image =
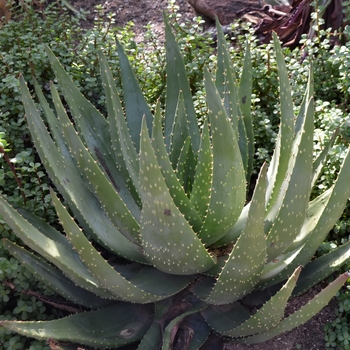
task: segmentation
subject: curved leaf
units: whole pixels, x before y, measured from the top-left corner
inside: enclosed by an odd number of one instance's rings
[[[30,271],[31,271],[36,278],[60,295],[76,304],[84,306],[88,308],[96,309],[114,303],[115,301],[99,297],[95,294],[84,289],[74,283],[63,274],[60,270],[49,264],[23,248],[7,240],[3,240],[4,247]]]
[[[77,166],[88,183],[95,195],[99,200],[105,212],[120,232],[133,243],[137,243],[139,225],[119,195],[101,169],[97,164],[79,137],[67,115],[57,92],[52,84],[52,95],[55,106],[60,122],[63,134],[72,155],[77,162]]]
[[[252,336],[239,340],[235,341],[246,344],[253,344],[263,342],[268,340],[282,333],[289,331],[298,326],[304,323],[310,319],[315,315],[324,307],[328,304],[331,299],[342,286],[349,278],[349,273],[344,273],[331,283],[311,300],[307,304],[303,306],[298,310],[289,316],[285,318],[275,327],[268,330]]]
[[[165,103],[166,107],[165,114],[165,123],[164,127],[165,141],[168,151],[170,147],[170,140],[177,108],[177,103],[180,92],[183,92],[185,110],[189,125],[189,130],[193,152],[198,153],[200,137],[199,132],[198,123],[194,106],[191,92],[185,68],[181,54],[168,20],[164,14],[165,30],[165,42],[167,66],[166,70],[167,78],[166,99]]]
[[[263,223],[265,214],[265,205],[264,201],[266,188],[266,165],[262,167],[257,186],[252,199],[248,216],[247,224],[234,246],[228,258],[213,287],[205,301],[210,304],[228,304],[238,300],[250,292],[258,281],[266,260],[266,243]],[[195,287],[194,291],[196,295],[201,288],[201,281]]]
[[[98,281],[90,272],[82,262],[73,247],[68,240],[61,238],[63,234],[51,228],[47,236],[45,231],[42,232],[32,225],[0,196],[0,214],[18,237],[28,246],[58,267],[67,276],[75,283],[85,289],[103,297],[114,299],[112,295],[104,289]],[[53,235],[57,236],[57,239],[54,239]]]
[[[167,153],[163,138],[161,117],[159,104],[158,103],[156,110],[153,123],[152,144],[159,165],[163,176],[175,204],[184,215],[194,231],[198,232],[202,224],[202,220],[187,196],[184,189],[181,185],[173,169]]]
[[[21,76],[20,81],[21,92],[26,113],[27,122],[37,150],[48,174],[60,192],[68,202],[74,213],[83,227],[99,241],[103,241],[102,245],[106,245],[114,252],[119,255],[135,261],[145,261],[142,253],[139,247],[128,240],[122,235],[106,216],[99,202],[92,192],[86,186],[80,172],[77,168],[76,164],[68,152],[68,147],[65,142],[60,125],[48,106],[44,104],[47,119],[57,142],[57,146],[52,140],[36,108],[23,78]]]
[[[173,274],[183,274],[187,275],[199,273],[207,270],[214,265],[214,262],[197,236],[189,224],[176,206],[170,194],[158,164],[144,123],[141,135],[140,170],[141,197],[143,205],[142,211],[140,236],[144,253],[151,264],[161,271]]]
[[[289,299],[295,286],[301,270],[301,266],[295,270],[283,287],[267,302],[254,314],[246,321],[244,323],[230,331],[224,333],[224,335],[232,337],[241,337],[258,333],[269,329],[278,325],[280,321],[283,317],[286,306]]]
[[[170,276],[149,267],[145,267],[137,270],[137,274],[133,274],[132,278],[127,279],[122,272],[119,272],[117,267],[110,265],[92,245],[84,235],[73,219],[65,209],[56,196],[53,196],[53,201],[61,222],[69,239],[77,251],[80,257],[96,279],[100,282],[104,289],[108,290],[116,299],[126,301],[137,303],[149,303],[161,300],[175,294],[187,286],[192,280],[192,276]],[[165,283],[162,289],[157,288],[160,283]]]
[[[245,199],[245,174],[236,134],[233,130],[217,90],[211,79],[209,72],[205,70],[205,78],[212,142],[213,166],[213,176],[209,207],[208,212],[201,230],[198,235],[207,247],[223,237],[232,227],[238,218],[244,205]]]
[[[135,342],[141,339],[146,332],[152,322],[153,314],[153,310],[151,306],[125,303],[117,303],[117,304],[98,310],[79,313],[63,318],[51,321],[0,321],[0,325],[8,329],[23,335],[41,340],[54,339],[60,341],[64,341],[75,342],[84,345],[98,347],[102,349],[113,347],[117,347]]]

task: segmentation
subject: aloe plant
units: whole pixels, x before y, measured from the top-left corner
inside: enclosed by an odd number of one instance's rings
[[[342,274],[299,310],[285,318],[284,311],[290,297],[305,291],[338,269],[350,256],[350,242],[313,261],[314,253],[341,214],[350,193],[350,155],[346,155],[335,185],[310,202],[310,193],[328,153],[326,151],[313,161],[313,81],[312,70],[299,113],[295,117],[289,82],[280,44],[275,35],[274,43],[279,72],[281,117],[280,129],[271,163],[262,165],[251,200],[246,203],[246,190],[253,168],[254,143],[250,104],[252,73],[248,44],[246,50],[244,68],[238,85],[231,63],[223,33],[218,24],[218,58],[215,82],[209,70],[204,73],[209,117],[199,129],[182,58],[169,24],[165,18],[167,62],[167,94],[164,112],[159,103],[152,112],[144,99],[122,47],[117,44],[124,94],[124,106],[120,100],[111,72],[102,53],[99,57],[108,113],[107,119],[82,95],[49,49],[47,53],[69,110],[69,115],[54,85],[51,89],[55,112],[51,110],[38,85],[34,84],[46,121],[37,110],[23,79],[20,83],[28,124],[38,153],[59,194],[52,190],[52,197],[64,234],[31,213],[14,209],[1,197],[0,214],[28,249],[4,239],[3,245],[37,277],[70,302],[80,306],[83,311],[54,321],[0,321],[1,326],[29,337],[52,340],[56,348],[73,349],[68,343],[97,348],[158,349],[204,349],[215,336],[243,343],[256,343],[264,341],[304,323],[326,305],[348,278],[347,273]],[[249,304],[261,305],[254,314],[250,312]]]

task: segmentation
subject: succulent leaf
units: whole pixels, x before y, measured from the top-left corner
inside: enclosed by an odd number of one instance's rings
[[[176,169],[181,152],[181,151],[186,140],[190,135],[189,128],[189,124],[186,113],[184,98],[182,91],[180,91],[174,121],[174,123],[170,137],[170,153],[169,157],[171,161],[173,169]]]
[[[81,261],[77,253],[66,239],[63,240],[60,232],[56,231],[51,227],[48,234],[45,230],[40,231],[32,225],[21,215],[14,209],[0,196],[0,213],[7,223],[21,240],[29,247],[54,264],[77,285],[100,296],[110,298],[111,294],[104,290],[100,283],[93,276]],[[53,238],[54,234],[58,238]]]
[[[249,319],[239,326],[228,332],[225,332],[224,335],[232,337],[243,337],[249,335],[256,334],[278,325],[280,321],[283,317],[285,308],[295,286],[301,270],[301,266],[295,270],[283,287],[266,303],[253,315]]]
[[[164,327],[164,324],[166,320],[166,315],[170,308],[173,300],[172,298],[168,298],[155,303],[155,312],[153,322],[147,332],[143,337],[137,349],[138,350],[149,350],[160,349],[162,345],[162,335]]]
[[[41,93],[39,97],[43,104],[46,117],[57,144],[53,142],[32,100],[29,91],[22,77],[20,80],[21,91],[28,124],[34,140],[37,150],[50,177],[54,182],[56,186],[68,202],[71,208],[81,224],[89,234],[93,235],[97,241],[120,256],[126,257],[134,261],[144,262],[145,259],[139,247],[128,240],[123,236],[107,217],[105,213],[102,209],[100,203],[94,195],[85,185],[80,172],[77,168],[75,162],[71,156],[62,133],[62,129],[57,119],[48,106]]]
[[[328,154],[336,139],[339,133],[340,129],[338,128],[337,128],[330,139],[319,154],[317,158],[314,160],[313,167],[313,171],[312,188],[315,186],[316,182],[321,174],[322,171],[328,156]]]
[[[242,324],[249,319],[251,315],[247,309],[242,305],[238,302],[235,302],[231,304],[221,305],[210,305],[204,310],[201,313],[206,321],[210,326],[214,330],[219,333],[224,333],[229,331]]]
[[[57,92],[52,84],[52,95],[55,106],[57,112],[64,137],[69,147],[70,151],[77,163],[78,169],[81,169],[81,174],[87,181],[90,187],[100,202],[103,209],[120,232],[133,243],[137,243],[138,238],[139,226],[136,220],[132,215],[119,195],[96,162],[88,151],[79,137],[67,115]]]
[[[274,259],[265,264],[258,285],[259,289],[263,289],[271,286],[277,284],[277,283],[287,279],[290,274],[286,274],[285,271],[290,271],[298,262],[297,258],[299,254],[303,247],[302,246],[286,253],[281,254]]]
[[[196,164],[196,158],[193,152],[191,141],[190,137],[188,137],[185,142],[180,154],[176,170],[176,173],[179,180],[186,193],[190,196],[190,192],[191,192],[194,180]]]
[[[203,126],[200,145],[195,173],[194,181],[191,194],[190,199],[201,218],[204,219],[207,213],[210,197],[211,188],[212,184],[212,172],[213,160],[210,141],[209,130],[208,125],[206,120]]]
[[[218,42],[217,47],[217,63],[216,78],[215,83],[217,90],[223,101],[223,104],[225,107],[227,115],[231,121],[233,130],[236,134],[237,139],[239,136],[238,131],[239,107],[237,96],[236,78],[233,71],[231,60],[228,50],[227,44],[222,28],[217,19],[216,23],[217,31],[217,38]]]
[[[81,138],[86,146],[90,151],[95,160],[100,162],[102,168],[102,162],[105,168],[109,169],[111,176],[118,172],[116,160],[111,152],[111,139],[108,122],[104,116],[85,98],[71,79],[58,60],[49,48],[45,48],[59,84],[64,94],[65,99],[69,106],[70,111]],[[118,183],[116,178],[113,182]]]
[[[205,83],[207,95],[208,109],[212,140],[213,168],[213,176],[210,203],[209,202],[208,212],[201,230],[198,235],[207,247],[223,237],[236,221],[239,216],[245,201],[245,175],[237,138],[229,120],[225,109],[221,103],[221,99],[208,71],[205,71]]]
[[[39,258],[25,249],[15,244],[8,240],[2,240],[3,244],[6,249],[8,249],[11,254],[28,268],[32,272],[34,276],[60,295],[76,304],[84,306],[91,309],[97,309],[112,304],[113,300],[98,297],[97,295],[82,288],[75,284],[58,269]]]
[[[313,146],[313,99],[311,99],[305,113],[303,125],[298,132],[292,147],[292,153],[288,167],[288,171],[285,179],[281,186],[281,193],[283,192],[283,202],[273,223],[273,225],[267,237],[267,246],[268,260],[271,261],[284,251],[298,235],[303,224],[307,210],[311,189],[312,174]]]
[[[212,245],[213,248],[217,248],[222,247],[228,244],[232,243],[236,241],[243,231],[247,223],[248,215],[250,207],[250,203],[246,204],[242,210],[240,215],[236,222],[233,226],[222,239],[218,240],[215,244]]]
[[[254,194],[251,202],[247,224],[234,246],[216,282],[209,295],[205,300],[208,304],[228,304],[238,300],[250,292],[258,281],[266,260],[266,243],[263,223],[265,214],[265,205],[264,201],[266,188],[266,171],[267,165],[262,167]],[[201,284],[200,281],[196,286],[194,292],[200,290]]]
[[[242,343],[249,344],[253,344],[263,342],[268,340],[280,334],[291,330],[299,325],[303,324],[319,312],[322,308],[328,304],[331,299],[335,294],[348,279],[349,277],[348,273],[344,273],[331,283],[312,299],[305,305],[289,316],[285,318],[275,327],[268,330],[252,336],[236,341]]]
[[[183,320],[180,324],[180,329],[178,330],[176,346],[180,349],[192,350],[196,350],[201,349],[201,347],[206,341],[211,333],[211,329],[207,323],[203,321],[202,317],[199,313],[195,313],[190,315],[183,319]],[[186,332],[188,329],[190,336],[189,338]],[[182,331],[182,335],[180,332]]]
[[[202,221],[200,217],[187,195],[175,172],[172,167],[164,142],[164,137],[163,137],[161,116],[159,104],[158,103],[156,110],[153,123],[152,144],[159,165],[167,186],[175,204],[183,214],[195,232],[198,232],[202,225]]]
[[[228,116],[232,123],[233,130],[235,131],[239,146],[244,168],[247,174],[249,153],[248,146],[249,142],[244,121],[240,109],[240,105],[238,102],[238,95],[236,79],[232,66],[231,60],[228,49],[228,46],[224,36],[223,31],[217,20],[218,50],[217,57],[216,86],[222,99]],[[244,76],[244,78],[250,78],[245,76]],[[249,83],[247,80],[247,87]]]
[[[163,338],[162,350],[167,350],[172,348],[172,333],[175,327],[176,330],[176,328],[178,323],[179,323],[186,317],[194,314],[201,311],[207,307],[207,304],[203,302],[198,302],[189,309],[184,312],[179,316],[175,317],[167,326],[164,331]],[[204,332],[205,337],[202,342],[204,342],[209,334],[205,328],[204,329],[205,334]],[[199,348],[194,348],[197,349]]]
[[[207,270],[214,265],[214,262],[199,239],[174,203],[158,165],[145,125],[144,125],[141,133],[140,168],[141,197],[143,205],[141,219],[141,227],[140,234],[144,253],[149,260],[151,264],[161,271],[173,274],[195,274]]]
[[[106,97],[106,102],[108,113],[109,126],[116,153],[121,155],[124,163],[130,176],[132,183],[138,194],[139,192],[139,181],[138,177],[139,173],[137,148],[135,150],[135,145],[125,120],[124,114],[112,73],[103,54],[100,51],[99,55],[99,59],[101,67],[101,73],[102,81]],[[137,106],[136,111],[133,109],[133,120],[136,125],[133,125],[133,131],[136,132],[138,127],[140,131],[142,115],[137,117],[138,108],[144,109],[141,107],[146,103],[143,99],[143,103],[137,104],[133,101],[133,106]],[[124,108],[130,108],[130,98],[138,100],[140,93],[134,92],[135,89],[140,90],[136,88],[126,89],[128,93],[127,95],[128,107]],[[130,79],[137,84],[135,78],[128,68],[124,68],[131,76],[128,78],[124,77],[124,79]],[[124,66],[128,67],[128,63],[124,63],[123,68]],[[139,149],[139,139],[136,144]],[[126,59],[121,55],[123,61]],[[150,115],[150,112],[144,114]],[[128,80],[123,83],[127,84]],[[126,75],[124,71],[122,75]],[[139,123],[136,119],[140,119]],[[139,131],[138,132],[138,139],[139,137]]]
[[[306,291],[319,282],[320,282],[329,276],[336,271],[340,269],[343,264],[350,260],[350,242],[347,242],[334,250],[318,258],[313,260],[306,265],[301,274],[296,287],[292,294],[296,295],[301,294]]]
[[[247,174],[246,179],[248,183],[253,169],[254,153],[254,136],[253,123],[251,113],[251,107],[252,85],[252,63],[249,44],[247,41],[246,47],[243,66],[242,73],[240,80],[239,91],[238,93],[240,110],[241,110],[242,116],[244,122],[247,140],[248,162],[246,173]]]
[[[153,315],[152,307],[146,305],[142,305],[127,303],[118,303],[111,306],[94,311],[78,313],[61,319],[50,321],[39,321],[35,322],[29,321],[25,322],[21,321],[0,321],[0,325],[23,335],[41,340],[54,339],[60,341],[67,341],[89,346],[97,347],[101,349],[126,345],[140,340],[146,332],[152,321]]]
[[[117,40],[117,46],[120,69],[122,81],[127,124],[131,139],[135,146],[137,154],[139,151],[139,147],[142,118],[145,116],[148,129],[151,136],[153,116],[141,90],[135,76],[129,61],[120,43]],[[112,74],[109,74],[110,82],[112,85],[113,79]],[[105,67],[109,69],[107,62],[105,59]]]
[[[310,239],[310,237],[314,229],[315,229],[332,194],[332,188],[330,188],[310,202],[308,208],[306,218],[303,226],[301,229],[300,233],[288,248],[287,251],[293,250],[299,247],[303,247]],[[315,250],[319,247],[317,246]]]
[[[310,225],[313,229],[307,232],[309,238],[304,246],[299,258],[301,262],[305,264],[310,261],[313,255],[317,249],[322,243],[329,232],[333,227],[340,216],[347,201],[350,195],[350,191],[347,185],[350,174],[349,164],[350,166],[350,149],[348,149],[347,154],[343,162],[342,166],[335,183],[330,189],[331,190],[324,193],[329,196],[329,199],[324,203],[323,199],[328,196],[322,196],[319,201],[316,197],[316,199],[318,206],[314,208],[319,210],[318,220],[315,225]]]
[[[321,245],[329,231],[330,231],[340,216],[350,195],[350,189],[348,185],[348,180],[350,176],[350,149],[348,149],[337,178],[334,185],[314,200],[310,202],[305,222],[298,236],[288,249],[289,252],[293,249],[300,249],[295,260],[292,262],[273,279],[269,280],[268,284],[262,285],[265,287],[284,280],[293,268],[298,264],[304,266],[310,262],[319,246]]]
[[[189,131],[191,139],[192,147],[195,154],[199,148],[200,137],[197,119],[195,111],[191,92],[184,64],[179,48],[171,29],[168,19],[164,15],[165,29],[165,42],[167,66],[166,70],[167,78],[165,120],[164,128],[165,140],[168,152],[169,150],[171,141],[170,140],[175,118],[179,94],[182,92],[184,99],[184,104],[189,127]]]
[[[309,203],[310,192],[325,162],[327,152],[335,137],[313,163],[313,74],[311,68],[307,88],[298,115],[295,119],[287,71],[278,39],[274,36],[280,84],[281,126],[271,164],[262,166],[251,201],[246,204],[246,180],[250,179],[254,151],[251,113],[252,71],[248,44],[239,89],[223,33],[218,22],[218,66],[215,85],[208,70],[204,72],[208,111],[201,137],[184,64],[169,23],[165,18],[167,61],[167,85],[164,121],[159,102],[153,116],[145,101],[130,64],[121,46],[117,43],[122,78],[124,105],[122,105],[107,59],[99,52],[102,82],[105,90],[108,118],[103,117],[83,96],[50,50],[47,52],[69,108],[67,113],[54,84],[51,89],[55,110],[51,110],[38,85],[34,83],[49,129],[37,111],[22,76],[20,86],[29,127],[41,160],[72,214],[66,209],[52,190],[51,195],[65,235],[30,212],[17,211],[0,196],[0,214],[25,245],[39,253],[47,262],[14,243],[4,240],[4,246],[36,275],[64,297],[91,310],[55,321],[41,322],[0,321],[0,326],[37,339],[53,338],[59,349],[73,349],[66,341],[89,347],[149,350],[170,348],[191,350],[220,346],[211,342],[210,332],[233,338],[238,342],[255,343],[269,339],[306,321],[328,302],[349,276],[344,274],[298,311],[283,320],[284,310],[290,295],[300,293],[331,273],[350,257],[350,242],[318,259],[312,260],[314,253],[341,214],[350,193],[350,147],[344,159],[337,179],[331,188]],[[253,315],[247,308],[262,305]]]
[[[274,152],[272,157],[267,176],[268,177],[267,198],[269,208],[274,204],[286,175],[294,136],[294,120],[293,103],[291,95],[291,90],[289,82],[288,75],[280,43],[276,34],[273,32],[273,38],[278,70],[280,85],[281,122],[279,132],[277,138]]]
[[[148,303],[160,300],[175,294],[188,285],[193,278],[184,276],[170,276],[162,273],[151,268],[145,267],[139,270],[137,274],[128,280],[121,272],[119,272],[117,266],[113,266],[109,264],[93,246],[88,240],[73,219],[65,209],[57,197],[53,194],[53,201],[57,212],[68,238],[76,249],[81,259],[87,267],[104,288],[110,292],[117,300],[121,300],[138,303]],[[156,286],[160,283],[165,283],[165,286],[161,290]]]
[[[71,157],[68,147],[62,135],[61,129],[58,120],[46,99],[37,81],[33,78],[33,82],[35,89],[35,93],[37,94],[40,104],[50,128],[52,138],[63,156],[66,158]],[[26,113],[31,115],[31,111],[35,116],[36,110],[32,106],[30,99],[30,94],[28,94],[28,90],[22,77],[20,77],[21,90],[23,102],[25,104],[25,108],[27,108]]]

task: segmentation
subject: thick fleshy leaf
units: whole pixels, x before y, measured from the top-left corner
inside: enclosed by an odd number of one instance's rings
[[[295,159],[298,152],[298,146],[302,135],[301,132],[305,125],[306,117],[313,118],[313,116],[307,115],[314,112],[310,108],[310,101],[313,97],[313,72],[311,68],[309,75],[308,83],[300,109],[294,126],[295,134],[293,137],[292,143],[290,147],[291,153],[281,151],[284,153],[283,157],[288,157],[288,168],[283,181],[280,185],[279,189],[275,188],[273,191],[275,192],[274,199],[274,203],[271,202],[271,198],[267,198],[267,204],[269,200],[270,202],[268,205],[268,212],[265,223],[265,231],[268,233],[277,219],[277,216],[282,206],[293,168]],[[283,123],[289,120],[284,121],[283,118],[288,116],[289,112],[285,115],[281,114],[281,123],[280,132],[277,140],[274,154],[269,169],[268,175],[274,176],[271,168],[272,166],[276,172],[277,170],[278,162],[277,158],[280,152],[279,148],[281,147],[279,139],[282,135]],[[287,126],[284,131],[284,134],[289,136]],[[285,68],[281,67],[280,69],[282,74]],[[272,190],[270,184],[267,189],[272,191]],[[307,125],[310,125],[309,129],[311,129],[310,121]],[[284,65],[284,61],[280,62]],[[311,152],[309,148],[307,152]],[[268,179],[269,181],[273,179]]]
[[[231,121],[233,130],[236,134],[236,137],[238,137],[238,126],[239,112],[238,110],[239,106],[237,98],[236,78],[234,74],[232,66],[231,59],[228,52],[227,44],[222,28],[217,19],[216,23],[217,31],[218,46],[217,61],[217,67],[215,84],[219,94],[222,99],[228,116]]]
[[[174,123],[170,137],[170,155],[169,155],[172,165],[173,169],[176,169],[181,151],[187,138],[190,137],[189,124],[186,113],[184,98],[182,91],[180,91],[174,121]]]
[[[202,317],[199,313],[195,313],[186,317],[181,323],[181,328],[178,332],[178,343],[181,339],[180,347],[181,345],[183,349],[187,346],[186,350],[196,350],[201,349],[201,347],[206,341],[211,333],[211,329],[207,323],[203,321]]]
[[[298,258],[297,260],[298,255],[302,249],[303,245],[301,247],[289,252],[281,254],[274,259],[265,264],[258,285],[261,289],[269,287],[287,279],[289,275],[287,272],[291,270],[293,266],[298,265]],[[281,277],[283,274],[283,278]]]
[[[250,176],[251,168],[254,154],[251,145],[253,142],[252,127],[250,117],[250,110],[251,90],[252,84],[250,59],[248,49],[246,51],[246,56],[244,62],[244,67],[242,74],[241,81],[245,80],[241,85],[243,97],[241,98],[250,105],[244,104],[244,111],[247,119],[245,122],[245,118],[240,109],[241,103],[238,102],[241,91],[238,94],[236,78],[233,69],[228,47],[228,46],[222,29],[217,19],[216,23],[218,39],[218,49],[217,60],[218,68],[216,72],[216,86],[223,101],[227,114],[231,121],[233,129],[236,133],[244,167],[247,176],[247,180]],[[248,137],[246,126],[250,128],[249,131],[250,140]],[[248,102],[246,94],[249,94]],[[250,168],[248,171],[248,165]]]
[[[125,180],[122,176],[118,176],[118,164],[112,153],[112,145],[108,121],[83,95],[71,79],[68,74],[49,48],[45,48],[60,87],[63,93],[76,126],[85,145],[89,150],[95,160],[99,162],[100,166],[106,170],[113,179],[113,182],[117,184],[122,183],[123,185]]]
[[[176,170],[176,173],[179,180],[186,193],[190,196],[190,192],[191,192],[194,180],[196,164],[196,158],[193,152],[191,141],[190,137],[188,137],[185,142],[180,154]]]
[[[325,208],[326,207],[332,193],[332,188],[330,188],[324,192],[309,203],[306,217],[302,228],[301,229],[300,234],[296,237],[292,243],[288,248],[286,252],[292,251],[300,247],[303,247],[310,238],[310,235],[313,231],[317,225],[317,223],[320,219]],[[319,245],[315,248],[316,250]]]
[[[105,213],[102,209],[100,203],[94,195],[86,186],[80,172],[77,168],[75,162],[69,153],[65,140],[62,133],[62,129],[55,116],[46,104],[44,104],[44,109],[48,121],[56,141],[57,145],[53,142],[50,136],[43,121],[36,108],[22,76],[20,79],[20,86],[28,124],[30,130],[38,153],[51,179],[69,204],[77,218],[86,231],[102,244],[115,253],[119,255],[135,261],[145,261],[143,255],[138,246],[132,243],[123,236],[107,217]]]
[[[304,265],[311,260],[313,254],[322,243],[330,230],[331,230],[341,215],[346,205],[347,201],[350,196],[350,188],[349,184],[350,172],[350,146],[347,151],[336,180],[331,189],[329,198],[327,202],[318,201],[318,209],[323,214],[318,216],[319,218],[311,233],[309,234],[309,238],[304,247],[302,253],[301,261]]]
[[[167,66],[166,70],[167,76],[166,101],[165,102],[166,107],[165,114],[165,123],[164,128],[165,140],[168,151],[170,147],[170,139],[176,113],[179,94],[182,92],[184,99],[184,104],[188,123],[192,146],[194,153],[198,151],[199,147],[200,137],[197,118],[193,103],[192,96],[184,64],[179,48],[171,29],[168,19],[164,15],[165,29],[165,42]]]
[[[309,203],[309,206],[306,219],[299,235],[286,251],[284,255],[293,255],[293,259],[288,259],[288,264],[276,274],[274,278],[269,279],[268,283],[260,285],[264,288],[284,280],[298,264],[304,266],[311,261],[317,249],[322,243],[327,235],[341,215],[346,205],[347,201],[350,196],[350,189],[348,183],[350,176],[350,148],[349,148],[343,162],[337,179],[333,186],[318,197]]]
[[[205,78],[212,142],[213,166],[213,179],[208,212],[201,230],[198,235],[205,244],[209,246],[223,237],[232,227],[238,218],[244,205],[245,199],[245,174],[236,134],[233,130],[232,126],[217,90],[211,79],[209,72],[205,70]]]
[[[139,152],[139,147],[142,118],[145,117],[150,136],[151,134],[153,116],[141,90],[135,76],[129,61],[120,43],[117,40],[117,46],[120,69],[122,81],[126,116],[127,125],[129,130],[131,139],[135,146],[137,153]]]
[[[235,244],[216,282],[209,295],[205,300],[208,304],[228,304],[238,300],[250,292],[258,281],[266,260],[266,245],[264,229],[265,205],[264,201],[266,188],[266,164],[261,170],[257,186],[252,199],[248,216],[247,224],[245,228]],[[202,298],[201,294],[201,282],[195,286],[194,293]]]
[[[269,181],[267,191],[268,208],[270,208],[275,202],[287,172],[294,135],[294,118],[293,103],[291,95],[291,88],[289,82],[288,74],[282,52],[282,49],[277,35],[273,33],[274,48],[275,48],[278,70],[280,86],[281,121],[274,152],[272,157],[267,176]]]
[[[313,155],[313,113],[313,99],[311,99],[305,113],[304,120],[300,129],[297,134],[292,147],[292,152],[288,166],[286,177],[281,186],[281,193],[283,196],[283,200],[267,237],[267,246],[268,260],[271,261],[283,252],[293,241],[299,234],[305,219],[311,190],[311,185],[313,169],[312,165]]]
[[[202,224],[202,220],[189,199],[176,175],[175,171],[173,169],[164,143],[164,139],[162,129],[162,124],[160,111],[160,107],[158,104],[155,114],[153,123],[152,144],[159,165],[163,176],[175,204],[185,217],[195,232],[198,232]]]
[[[313,171],[312,188],[313,188],[322,172],[322,170],[324,166],[328,156],[329,151],[333,145],[339,133],[340,128],[337,128],[330,139],[327,143],[328,144],[324,145],[322,151],[320,152],[318,156],[315,160],[313,164]]]
[[[45,230],[41,232],[28,221],[13,208],[0,196],[0,213],[14,232],[25,244],[55,265],[76,284],[87,290],[92,292],[102,297],[113,298],[113,296],[103,288],[99,282],[94,277],[82,262],[73,247],[68,240],[62,238],[62,234],[46,224],[50,229],[47,234]]]
[[[160,349],[162,344],[162,335],[164,327],[164,323],[166,322],[166,316],[168,311],[172,304],[173,298],[168,298],[155,303],[155,312],[152,325],[150,327],[147,332],[142,339],[137,349],[138,350],[149,350]]]
[[[227,332],[238,326],[242,324],[249,319],[250,315],[249,311],[243,306],[239,302],[235,302],[231,304],[221,305],[209,305],[206,309],[201,312],[202,315],[206,321],[216,332],[221,333]]]
[[[139,189],[139,182],[138,175],[139,171],[138,166],[138,155],[137,153],[139,140],[135,145],[125,120],[124,113],[119,97],[112,73],[109,67],[106,59],[100,51],[99,55],[99,59],[101,70],[102,83],[105,91],[108,114],[108,118],[115,158],[118,159],[118,164],[125,164],[126,170],[124,173],[127,179],[130,178],[127,182],[129,187],[132,191],[135,186],[137,192]],[[135,110],[134,112],[133,132],[139,132],[140,128],[137,124],[137,119],[140,118],[140,124],[141,122],[142,116],[137,117]],[[138,93],[134,97],[133,89],[127,91],[131,94],[127,99],[131,97],[137,99]],[[139,198],[138,193],[133,193],[134,197],[139,203]],[[134,81],[135,79],[132,72],[128,73],[132,75],[131,80]],[[128,105],[131,103],[128,99]],[[137,106],[134,100],[133,104]],[[123,64],[127,66],[127,62]],[[132,182],[132,186],[130,183],[130,179]],[[136,144],[137,149],[134,148]]]
[[[238,95],[236,79],[232,66],[231,58],[229,54],[227,43],[224,36],[223,31],[218,21],[217,22],[218,50],[217,59],[216,86],[225,106],[226,112],[232,124],[233,129],[236,134],[245,171],[247,171],[248,165],[248,140],[244,121],[240,110],[240,106],[238,102]]]
[[[136,220],[132,215],[119,195],[93,158],[79,137],[67,115],[58,94],[52,84],[52,96],[64,136],[71,153],[76,161],[77,165],[81,172],[81,175],[85,177],[90,187],[100,202],[102,207],[119,231],[128,239],[134,243],[137,243],[139,226]]]
[[[164,331],[163,335],[163,339],[162,350],[167,350],[172,348],[173,338],[173,330],[176,329],[179,323],[184,320],[185,317],[195,314],[201,311],[207,307],[207,304],[202,302],[198,302],[189,309],[184,312],[179,316],[175,317],[167,326]],[[209,334],[208,327],[199,327],[202,332],[204,332],[204,336],[202,340],[199,345],[194,343],[190,346],[196,346],[199,346],[194,349],[198,349],[201,344],[205,341]],[[200,332],[191,340],[199,340],[197,336],[202,334]],[[189,344],[182,344],[188,349]]]
[[[54,291],[73,303],[81,305],[91,309],[95,309],[112,304],[115,301],[99,297],[95,294],[83,289],[74,283],[63,274],[62,271],[49,264],[23,248],[7,240],[3,240],[4,247],[30,271],[32,272],[35,277]]]
[[[202,132],[200,147],[198,154],[197,165],[196,167],[194,181],[191,194],[190,199],[196,210],[199,214],[202,219],[206,217],[210,199],[210,195],[212,184],[212,173],[213,159],[211,149],[210,138],[208,126],[207,122],[205,122],[203,127]]]
[[[303,324],[314,316],[324,307],[328,304],[331,299],[349,278],[349,273],[344,273],[331,283],[305,305],[289,316],[280,321],[277,326],[268,330],[244,339],[235,341],[247,344],[253,344],[263,342],[268,340],[280,334],[291,330],[299,325]]]
[[[318,258],[313,260],[306,265],[301,274],[296,287],[293,293],[296,295],[301,294],[309,289],[316,284],[323,280],[330,275],[341,268],[342,265],[349,261],[350,257],[350,242],[347,242],[334,250]]]
[[[278,292],[244,323],[230,331],[223,333],[224,335],[232,337],[241,337],[258,333],[269,329],[278,325],[280,321],[283,317],[286,306],[289,299],[296,284],[299,275],[301,270],[300,266],[291,276],[279,292]]]
[[[170,194],[158,164],[146,129],[144,124],[141,135],[140,168],[140,173],[141,195],[143,206],[142,210],[140,235],[142,244],[143,251],[151,264],[161,271],[173,274],[193,274],[202,272],[207,270],[214,265],[214,262],[197,236],[183,215],[176,206]]]
[[[73,219],[65,209],[57,197],[53,195],[53,201],[60,220],[70,241],[87,267],[104,288],[110,292],[116,299],[136,303],[149,303],[161,300],[175,294],[187,286],[192,280],[192,276],[170,276],[154,269],[150,267],[142,267],[135,272],[127,268],[133,269],[133,266],[121,267],[121,272],[118,271],[118,267],[110,265],[103,257],[93,246],[84,235]],[[157,288],[161,282],[165,284],[162,289]],[[127,280],[127,272],[131,277]]]
[[[0,321],[0,326],[26,336],[41,340],[54,339],[58,341],[67,341],[100,348],[101,349],[121,346],[135,342],[141,339],[146,332],[152,322],[153,314],[153,310],[152,306],[126,303],[118,303],[113,305],[99,310],[79,313],[60,319],[51,321]]]
[[[215,248],[222,247],[228,244],[232,243],[236,241],[243,231],[247,223],[248,215],[250,206],[250,202],[246,204],[242,210],[240,215],[236,222],[233,226],[222,239],[218,240],[212,247]]]
[[[249,42],[247,40],[241,79],[240,77],[239,94],[239,104],[243,119],[244,123],[247,140],[247,147],[248,163],[246,173],[246,179],[248,183],[253,169],[254,153],[254,136],[253,123],[251,113],[251,107],[252,85],[252,62],[251,58]]]
[[[51,108],[44,95],[37,81],[33,79],[34,86],[35,88],[35,92],[38,97],[40,105],[44,113],[46,120],[48,123],[52,137],[55,142],[61,153],[65,157],[71,157],[68,147],[63,139],[59,121]],[[30,95],[27,88],[23,77],[20,77],[21,92],[22,96],[22,101],[26,109],[26,113],[30,115],[31,107],[29,101]]]

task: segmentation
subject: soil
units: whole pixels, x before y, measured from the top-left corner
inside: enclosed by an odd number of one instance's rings
[[[143,37],[144,26],[150,22],[154,25],[154,29],[159,36],[163,36],[163,11],[167,9],[168,0],[71,0],[70,3],[78,9],[83,9],[88,12],[86,21],[81,25],[85,27],[90,27],[94,20],[94,6],[101,5],[105,12],[112,12],[116,14],[116,26],[124,26],[128,21],[133,21],[135,25],[134,29],[137,35],[135,41],[141,41]],[[322,350],[326,349],[324,339],[324,332],[323,328],[326,323],[335,319],[334,311],[337,306],[337,302],[334,298],[320,313],[303,325],[263,343],[252,345],[230,344],[225,344],[225,350],[318,350]],[[319,284],[305,294],[290,301],[287,310],[287,315],[306,303],[309,299],[320,291],[323,285]],[[182,16],[182,20],[192,20],[196,14],[186,0],[176,0],[176,5],[180,6],[180,12]]]

